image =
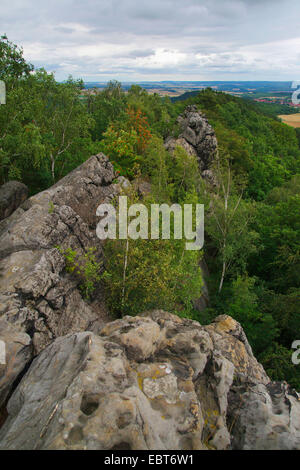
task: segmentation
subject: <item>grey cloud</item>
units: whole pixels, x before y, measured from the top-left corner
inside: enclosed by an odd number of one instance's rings
[[[1,0],[0,15],[2,33],[6,32],[12,41],[23,46],[26,58],[36,65],[42,65],[50,70],[56,69],[59,80],[68,74],[67,63],[80,76],[88,79],[90,73],[95,80],[95,75],[114,73],[120,78],[136,73],[149,80],[153,76],[161,75],[162,79],[201,74],[205,77],[213,72],[216,79],[222,79],[222,74],[248,74],[247,80],[269,74],[267,69],[277,70],[275,78],[299,75],[299,64],[300,36],[298,22],[300,10],[299,0],[288,0],[284,2],[277,0],[154,0],[54,0],[48,2],[37,0]],[[202,65],[197,58],[197,53],[204,57]]]
[[[156,52],[152,49],[148,49],[146,50],[137,50],[131,51],[128,55],[128,57],[147,57],[152,55]]]

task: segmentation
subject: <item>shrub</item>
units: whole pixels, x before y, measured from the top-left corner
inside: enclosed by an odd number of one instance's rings
[[[101,264],[97,261],[95,251],[96,253],[96,248],[94,247],[89,248],[85,254],[81,255],[75,251],[70,248],[63,250],[59,247],[57,247],[64,256],[66,261],[66,271],[75,275],[79,279],[80,283],[79,287],[83,295],[87,299],[89,299],[95,290],[97,284],[101,278],[100,269],[101,271]]]

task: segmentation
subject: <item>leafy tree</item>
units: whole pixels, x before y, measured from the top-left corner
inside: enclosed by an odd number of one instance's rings
[[[26,183],[26,175],[31,172],[33,166],[37,171],[42,170],[48,174],[48,184],[55,181],[57,176],[61,177],[70,160],[74,159],[80,149],[84,155],[84,147],[88,150],[90,146],[88,141],[83,139],[90,139],[89,129],[94,123],[79,100],[80,84],[69,79],[67,83],[61,84],[56,82],[52,74],[48,74],[42,69],[24,79],[20,80],[7,95],[7,105],[1,107],[0,114],[1,129],[0,140],[0,170],[4,181],[9,178],[21,179]],[[87,152],[81,161],[88,157]]]
[[[249,174],[249,188],[247,192],[248,195],[256,200],[264,200],[271,189],[277,186],[283,185],[290,173],[284,166],[280,160],[273,155],[261,155],[259,156],[253,156],[253,164]]]
[[[299,287],[300,247],[299,237],[300,233],[300,222],[299,218],[300,208],[300,195],[296,194],[288,197],[287,200],[277,202],[274,206],[263,204],[259,206],[255,228],[260,234],[261,240],[263,247],[259,257],[255,256],[251,259],[250,267],[252,272],[254,271],[267,281],[271,287],[283,292],[290,287]]]
[[[227,161],[224,166],[218,158],[215,168],[215,174],[217,187],[208,187],[211,192],[211,196],[206,221],[206,230],[212,243],[216,247],[218,264],[221,270],[218,291],[220,293],[223,287],[225,277],[230,273],[231,275],[246,271],[247,264],[247,260],[250,254],[257,251],[257,247],[256,242],[259,236],[254,230],[250,230],[250,224],[255,215],[255,205],[242,200],[243,192],[234,184],[232,171]]]
[[[146,117],[142,115],[140,110],[134,111],[132,108],[128,107],[126,113],[122,122],[117,121],[111,124],[103,135],[103,139],[101,143],[101,149],[112,161],[117,169],[120,173],[133,178],[135,172],[134,169],[138,162],[142,161],[142,156],[145,152],[151,138],[151,134]]]
[[[275,322],[271,314],[265,314],[260,311],[258,294],[255,291],[256,278],[251,278],[247,276],[238,276],[236,280],[233,282],[231,290],[231,298],[227,310],[227,314],[231,316],[239,322],[240,322],[244,329],[248,339],[256,354],[263,352],[268,347],[272,344],[273,340],[278,336],[278,330]]]
[[[145,157],[140,161],[140,168],[143,175],[146,175],[150,178],[152,186],[152,191],[153,195],[158,202],[167,202],[171,200],[171,194],[172,188],[169,179],[169,172],[170,166],[168,160],[169,156],[165,148],[163,138],[154,135],[149,142],[145,153]]]
[[[198,190],[200,183],[200,175],[197,158],[193,155],[189,155],[181,146],[177,146],[171,156],[170,154],[168,160],[169,182],[171,192],[172,200],[176,202],[180,202],[184,199],[186,194]]]
[[[201,296],[202,278],[201,270],[198,265],[199,257],[199,251],[185,251],[185,240],[156,240],[146,239],[129,240],[106,240],[104,247],[106,272],[103,277],[108,295],[108,302],[111,309],[117,316],[129,314],[135,315],[143,311],[155,308],[160,308],[175,312],[183,316],[193,316],[193,309],[192,300]],[[137,195],[133,191],[129,195],[131,204],[138,200]],[[150,201],[143,201],[149,206]]]
[[[95,126],[92,130],[92,136],[94,140],[102,140],[103,135],[111,124],[116,121],[120,121],[121,122],[125,114],[126,106],[126,99],[120,83],[116,81],[111,81],[103,91],[95,95],[90,97],[89,104],[89,110],[95,122]]]
[[[23,49],[9,41],[6,35],[0,36],[0,80],[4,80],[7,84],[9,90],[13,85],[13,83],[20,78],[28,76],[33,69],[32,65],[26,62],[23,56]]]
[[[259,356],[259,359],[262,363],[269,377],[274,381],[286,381],[299,392],[300,390],[300,370],[299,365],[294,365],[292,362],[292,355],[294,351],[279,344],[275,342],[273,346],[268,348],[266,351]]]

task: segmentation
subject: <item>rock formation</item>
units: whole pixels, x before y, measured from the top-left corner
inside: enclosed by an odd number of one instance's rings
[[[0,186],[0,221],[5,218],[9,216],[27,199],[28,193],[28,189],[26,185],[17,181],[10,181]]]
[[[104,450],[177,449],[181,450],[224,449],[300,449],[300,407],[299,396],[285,385],[271,383],[261,365],[255,359],[241,326],[230,317],[220,316],[210,326],[201,326],[198,322],[180,318],[162,311],[155,311],[136,317],[127,317],[105,325],[99,335],[89,332],[74,333],[57,339],[35,359],[7,404],[8,417],[0,432],[0,449],[100,449]]]
[[[0,222],[0,339],[8,345],[6,349],[6,366],[0,365],[0,407],[5,401],[16,378],[33,356],[42,350],[57,337],[73,332],[83,331],[99,327],[99,315],[92,307],[82,300],[75,281],[64,272],[65,260],[62,254],[54,247],[59,246],[63,249],[70,247],[80,253],[92,246],[97,247],[97,255],[100,260],[102,255],[100,243],[95,234],[96,208],[101,202],[110,200],[119,190],[119,184],[112,184],[115,177],[113,168],[106,157],[101,154],[91,158],[52,187],[30,198],[9,217]],[[98,292],[98,297],[100,304],[104,292]]]
[[[170,137],[165,141],[165,146],[167,150],[172,152],[177,146],[181,146],[190,155],[195,155],[198,161],[202,177],[209,179],[213,177],[209,168],[216,154],[218,145],[214,130],[207,120],[205,116],[199,111],[195,105],[191,105],[186,108],[183,115],[179,116],[177,123],[181,130],[181,132],[178,138]]]

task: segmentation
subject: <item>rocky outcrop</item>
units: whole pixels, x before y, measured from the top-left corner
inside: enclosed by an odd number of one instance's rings
[[[9,216],[27,199],[28,195],[28,190],[27,186],[20,182],[16,181],[10,181],[0,186],[0,221],[5,218]]]
[[[136,317],[128,317],[106,324],[99,335],[89,332],[74,333],[57,339],[35,359],[7,404],[8,417],[0,432],[0,449],[103,449],[107,450],[172,449],[263,449],[300,448],[300,404],[298,395],[283,384],[272,384],[261,366],[255,359],[241,326],[230,317],[220,316],[210,326],[201,326],[198,322],[178,317],[162,311],[155,311]]]
[[[201,176],[211,185],[216,185],[214,176],[210,166],[217,154],[217,149],[218,145],[216,136],[214,130],[205,117],[198,109],[196,105],[192,105],[187,107],[182,115],[178,118],[177,123],[181,131],[178,138],[172,137],[167,138],[165,144],[166,149],[172,154],[177,146],[181,147],[186,151],[188,155],[194,155],[197,159]],[[202,294],[200,298],[194,300],[194,306],[197,310],[201,311],[209,306],[209,295],[207,281],[209,274],[204,258],[200,263],[201,270],[204,283],[203,282]]]
[[[210,170],[210,166],[217,152],[217,139],[214,130],[205,117],[198,109],[196,105],[192,105],[187,107],[183,114],[176,120],[181,132],[178,138],[170,137],[166,140],[165,145],[168,151],[173,152],[176,146],[181,146],[190,155],[195,155],[198,161],[200,171],[203,177],[207,179],[213,179],[213,176]]]
[[[5,402],[13,384],[21,371],[30,360],[56,338],[70,333],[100,328],[103,324],[99,315],[98,305],[103,300],[104,292],[97,290],[97,310],[83,300],[78,289],[78,282],[65,273],[65,258],[56,247],[71,248],[81,254],[91,246],[97,248],[96,256],[101,261],[102,252],[100,242],[95,236],[96,208],[101,202],[108,201],[118,193],[120,184],[112,184],[115,177],[113,167],[103,154],[94,156],[49,189],[28,199],[9,217],[0,222],[0,340],[7,344],[6,365],[0,365],[0,407]]]

